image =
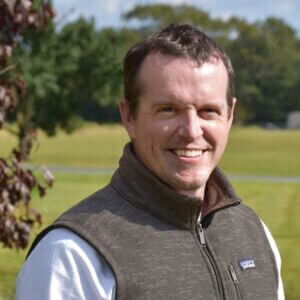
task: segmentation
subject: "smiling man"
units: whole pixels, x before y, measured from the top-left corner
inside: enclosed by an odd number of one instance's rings
[[[225,176],[217,166],[226,146],[236,103],[234,95],[233,71],[229,58],[215,42],[199,30],[189,25],[171,25],[129,50],[124,60],[125,96],[119,105],[122,121],[132,141],[125,146],[118,170],[114,174],[109,185],[89,197],[65,213],[51,226],[42,232],[35,241],[25,264],[19,275],[17,285],[17,299],[203,299],[207,300],[262,299],[266,300],[285,299],[280,276],[280,257],[275,243],[267,228],[251,209],[243,205]]]
[[[146,57],[140,70],[138,79],[143,90],[139,98],[137,114],[133,116],[130,110],[130,106],[127,100],[121,102],[121,112],[123,123],[133,143],[135,154],[154,174],[180,194],[203,198],[207,180],[220,159],[224,151],[232,121],[235,99],[230,99],[230,106],[227,102],[227,96],[228,78],[226,69],[221,59],[212,56],[207,62],[199,62],[188,57],[179,57],[153,52]]]

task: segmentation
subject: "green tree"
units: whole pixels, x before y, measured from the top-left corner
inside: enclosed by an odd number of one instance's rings
[[[49,115],[47,99],[49,94],[56,94],[60,91],[57,80],[55,55],[56,35],[54,23],[50,22],[42,31],[37,31],[30,28],[24,31],[24,37],[20,43],[20,45],[16,50],[15,62],[20,74],[22,75],[26,83],[26,89],[24,94],[20,99],[19,104],[16,109],[15,114],[17,129],[17,134],[22,157],[27,160],[32,146],[32,137],[36,135],[36,131],[39,127],[49,132],[48,118],[42,119]],[[40,122],[40,120],[46,120],[44,121]]]
[[[230,32],[230,28],[228,23],[218,18],[212,18],[208,12],[196,7],[188,5],[181,5],[175,6],[164,4],[156,4],[154,5],[138,5],[123,15],[124,20],[129,20],[136,19],[141,22],[141,31],[143,36],[147,35],[152,31],[171,23],[186,23],[194,25],[216,37],[227,36]]]
[[[283,123],[288,112],[299,108],[299,93],[297,88],[299,81],[297,73],[300,65],[299,41],[294,30],[281,20],[274,18],[269,18],[262,22],[251,24],[239,24],[236,28],[237,37],[228,44],[227,50],[231,55],[236,72],[237,92],[240,104],[238,106],[241,113],[237,115],[241,122],[250,123],[259,123],[268,122]]]
[[[97,112],[104,118],[102,111],[113,110],[117,116],[117,105],[122,94],[123,83],[122,58],[129,44],[138,39],[138,34],[128,29],[117,30],[110,28],[96,30],[93,20],[86,20],[82,18],[74,22],[66,25],[59,31],[55,30],[55,24],[51,24],[44,33],[28,31],[17,53],[17,64],[27,83],[27,89],[22,102],[18,107],[16,113],[16,118],[19,129],[17,133],[22,143],[23,153],[31,145],[26,144],[27,136],[31,136],[39,128],[49,135],[54,135],[59,128],[71,132],[80,126],[82,118],[94,114],[93,119],[103,120],[90,111]]]
[[[108,107],[113,108],[117,111],[117,105],[122,94],[123,84],[123,79],[122,60],[128,46],[134,41],[138,40],[138,35],[133,31],[126,29],[119,30],[110,28],[105,28],[100,30],[96,30],[93,20],[80,19],[65,26],[58,35],[58,40],[56,52],[58,83],[60,91],[53,102],[53,111],[57,110],[56,102],[64,103],[64,107],[57,112],[57,115],[61,121],[53,119],[53,129],[59,124],[63,127],[71,130],[74,123],[74,119],[89,114],[88,110],[100,112]],[[71,121],[66,124],[66,120]],[[49,101],[54,98],[50,97]]]

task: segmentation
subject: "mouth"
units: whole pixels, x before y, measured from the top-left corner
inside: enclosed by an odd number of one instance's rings
[[[198,158],[202,156],[207,150],[193,149],[174,149],[170,151],[178,157],[191,158]]]

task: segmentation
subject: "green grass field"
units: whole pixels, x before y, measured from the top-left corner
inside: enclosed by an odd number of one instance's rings
[[[263,175],[286,176],[300,176],[300,161],[299,157],[300,149],[300,130],[296,131],[268,131],[252,127],[254,128],[233,128],[231,133],[227,150],[222,160],[221,165],[223,169],[231,174],[246,174]],[[60,133],[54,138],[48,138],[41,134],[39,140],[39,145],[34,149],[31,162],[39,164],[45,164],[49,166],[59,165],[96,168],[99,167],[117,167],[124,143],[129,140],[124,129],[118,125],[110,126],[98,126],[86,126],[72,135]],[[0,131],[0,157],[8,155],[10,147],[16,144],[14,138]]]
[[[233,183],[238,193],[248,205],[254,208],[271,230],[277,242],[281,252],[283,264],[282,272],[288,300],[295,300],[300,299],[300,287],[297,281],[297,277],[300,273],[300,215],[300,183],[247,181],[240,181],[236,180]],[[300,131],[266,131],[255,128],[242,129],[234,128],[231,135],[229,145],[221,164],[222,168],[230,174],[285,176],[300,176]],[[39,147],[33,156],[32,163],[37,164],[91,167],[116,167],[124,144],[128,139],[123,129],[119,126],[88,126],[70,136],[61,133],[51,140],[41,134]],[[61,212],[104,185],[109,181],[109,176],[90,174],[71,174],[57,173],[55,185],[44,200],[34,197],[33,204],[43,213],[45,226],[53,221]],[[14,287],[16,276],[24,260],[26,251],[17,251],[5,249],[0,249],[0,300],[13,299]],[[0,156],[6,156],[11,146],[15,143],[14,139],[0,131]]]

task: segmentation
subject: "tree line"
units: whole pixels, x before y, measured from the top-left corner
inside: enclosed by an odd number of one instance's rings
[[[58,29],[54,23],[49,25],[46,32],[27,32],[23,43],[16,53],[16,63],[27,83],[26,95],[13,118],[24,123],[23,127],[41,128],[50,135],[54,135],[58,127],[70,132],[80,126],[82,119],[99,122],[119,122],[119,116],[117,106],[123,90],[122,73],[122,58],[129,47],[160,27],[172,22],[189,23],[197,26],[214,38],[224,47],[232,60],[236,74],[236,94],[239,101],[236,121],[240,124],[267,123],[283,124],[289,111],[300,110],[300,77],[298,73],[300,65],[300,41],[295,30],[281,19],[269,18],[261,22],[251,23],[236,17],[225,20],[213,18],[206,12],[196,7],[185,5],[178,6],[162,5],[145,5],[136,7],[122,16],[126,20],[138,20],[139,27],[105,28],[96,29],[94,21],[81,18]]]

